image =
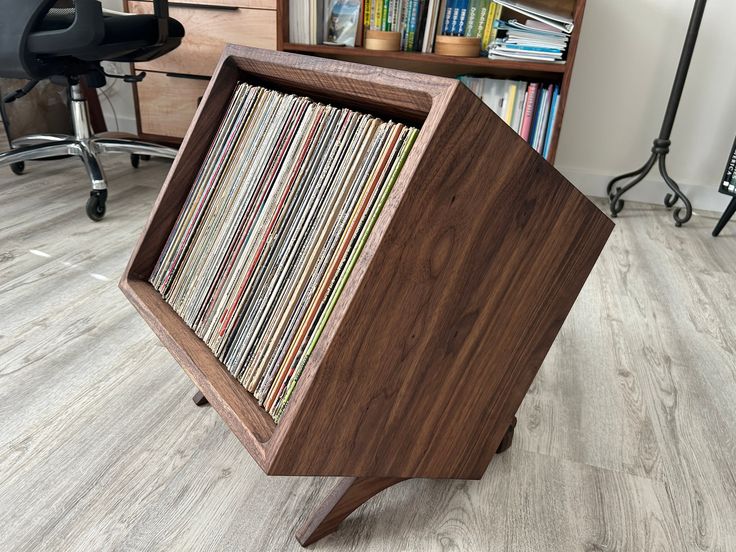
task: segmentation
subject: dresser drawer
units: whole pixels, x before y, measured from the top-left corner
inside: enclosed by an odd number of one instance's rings
[[[268,9],[277,10],[276,0],[173,0],[169,3],[172,9],[177,4],[191,4],[217,6],[227,6],[251,8]]]
[[[211,5],[198,4],[191,7],[182,5],[170,6],[170,15],[185,26],[186,35],[179,47],[168,54],[152,61],[135,64],[137,69],[210,76],[214,69],[225,45],[231,43],[268,49],[276,49],[276,11],[271,10],[230,7],[218,7]],[[152,4],[148,2],[128,2],[128,10],[132,13],[152,13]]]
[[[175,77],[160,73],[149,72],[143,81],[137,84],[137,90],[141,132],[145,134],[178,138],[182,138],[186,134],[199,102],[205,91],[209,81],[202,79]]]

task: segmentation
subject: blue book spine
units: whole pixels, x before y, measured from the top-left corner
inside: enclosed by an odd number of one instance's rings
[[[449,35],[450,33],[452,17],[456,0],[447,0],[445,13],[443,22],[442,31],[441,35]]]
[[[548,159],[550,149],[553,135],[554,135],[554,127],[559,101],[559,86],[555,86],[550,112],[545,140],[543,155],[545,159]]]
[[[458,8],[459,13],[458,18],[458,23],[457,36],[465,36],[465,31],[466,25],[469,0],[460,0]]]
[[[563,53],[560,49],[556,48],[544,47],[530,46],[513,44],[503,43],[503,47],[512,50],[527,51],[534,52],[557,53]]]
[[[463,0],[455,0],[453,3],[453,7],[452,16],[449,33],[448,34],[455,36],[458,34],[459,25],[460,5]]]
[[[409,18],[407,38],[406,51],[412,51],[416,32],[417,28],[418,18],[419,0],[412,0],[410,4],[409,13]]]

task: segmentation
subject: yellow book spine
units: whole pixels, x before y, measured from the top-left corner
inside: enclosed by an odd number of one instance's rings
[[[506,107],[506,112],[504,118],[505,122],[510,126],[512,121],[517,91],[517,85],[518,84],[514,83],[509,87],[508,104]]]
[[[493,29],[493,22],[495,19],[495,15],[498,10],[499,6],[494,2],[492,2],[488,10],[486,22],[482,39],[482,50],[487,50],[490,41],[490,37]]]

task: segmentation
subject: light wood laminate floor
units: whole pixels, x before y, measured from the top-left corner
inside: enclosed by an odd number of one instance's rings
[[[144,163],[137,172],[120,157],[105,159],[111,189],[106,220],[95,225],[86,218],[83,207],[88,191],[86,177],[77,160],[29,164],[26,176],[14,177],[6,167],[0,168],[0,551],[299,551],[293,531],[334,482],[326,478],[267,478],[211,408],[196,408],[190,400],[194,387],[118,291],[117,283],[168,167],[165,162]],[[493,461],[480,482],[412,480],[383,492],[348,519],[340,531],[312,547],[324,551],[735,551],[736,541],[736,222],[717,239],[709,237],[716,215],[697,215],[684,229],[675,229],[663,208],[629,204],[521,408],[513,448]]]

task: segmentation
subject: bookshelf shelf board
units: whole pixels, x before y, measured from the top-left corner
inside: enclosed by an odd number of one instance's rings
[[[411,65],[416,65],[416,72],[431,72],[433,65],[438,74],[444,75],[448,74],[479,73],[504,75],[509,74],[520,75],[559,75],[565,72],[567,65],[563,62],[523,62],[499,60],[493,60],[483,57],[452,57],[428,53],[412,52],[391,52],[365,49],[360,47],[345,47],[325,45],[313,45],[286,43],[282,46],[284,51],[325,56],[337,56],[352,61],[365,61],[372,64],[378,64],[383,61],[406,64],[403,68],[412,70]]]

